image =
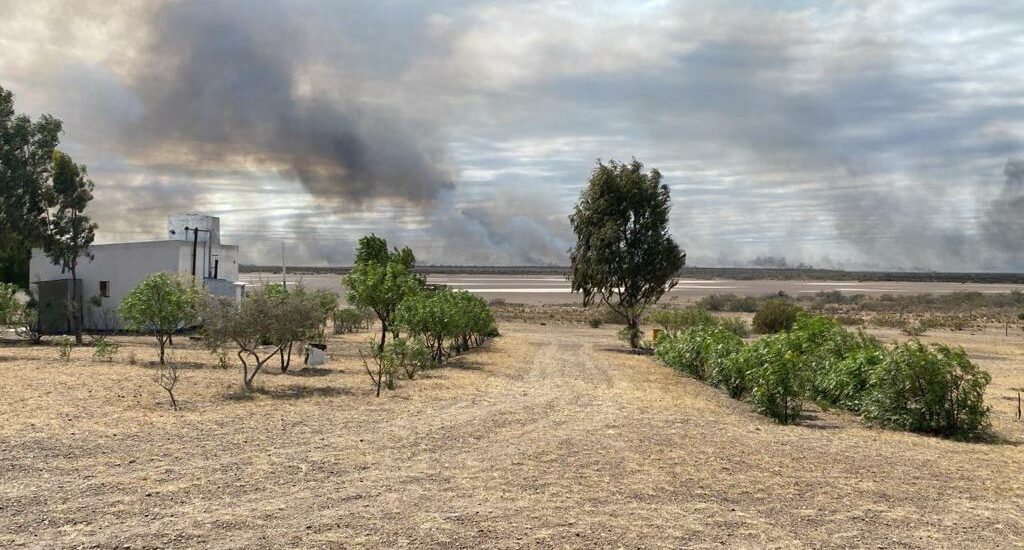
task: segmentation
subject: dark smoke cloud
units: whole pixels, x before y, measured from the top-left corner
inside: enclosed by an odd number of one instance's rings
[[[128,132],[128,143],[143,149],[144,154],[176,164],[269,169],[301,182],[309,192],[319,197],[361,202],[373,199],[394,199],[417,203],[429,202],[452,184],[445,151],[431,126],[403,118],[393,111],[385,112],[340,90],[341,100],[337,103],[322,98],[339,90],[318,90],[299,96],[300,73],[307,58],[299,48],[300,30],[288,25],[289,11],[277,4],[174,2],[153,10],[149,18],[149,39],[134,86],[145,114]]]
[[[964,0],[763,3],[623,2],[328,0],[78,2],[73,0],[0,0],[0,83],[16,91],[21,110],[53,113],[67,122],[67,152],[88,165],[97,185],[94,215],[101,222],[101,239],[159,237],[165,214],[184,209],[222,214],[225,234],[253,263],[276,258],[284,241],[295,263],[334,264],[349,262],[356,238],[372,231],[413,247],[430,263],[563,263],[572,237],[565,218],[597,158],[638,159],[661,170],[673,191],[672,231],[695,265],[802,264],[842,268],[977,270],[1023,270],[1020,160],[1006,165],[1006,185],[999,175],[1007,158],[1024,152],[1024,81],[1020,77],[1024,3],[981,5]]]

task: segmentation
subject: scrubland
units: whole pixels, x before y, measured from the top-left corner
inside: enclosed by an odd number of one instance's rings
[[[73,349],[70,361],[59,361],[56,345],[4,344],[0,353],[0,548],[360,548],[598,547],[1005,548],[1024,546],[1024,423],[1015,421],[1017,391],[1024,390],[1024,332],[997,326],[929,330],[920,339],[962,346],[993,377],[985,398],[992,408],[993,442],[969,443],[867,427],[850,414],[810,409],[798,426],[780,426],[720,391],[680,375],[649,356],[631,354],[615,337],[617,325],[587,326],[588,313],[517,306],[496,306],[502,336],[438,369],[426,371],[376,400],[358,354],[369,332],[331,337],[327,365],[279,373],[272,362],[251,395],[242,394],[239,368],[217,368],[217,359],[183,336],[177,338],[170,354],[185,368],[176,393],[182,410],[170,411],[166,393],[154,382],[156,351],[152,339],[117,336],[121,349],[112,361],[96,360],[87,346]],[[883,339],[907,339],[902,330],[868,327]]]

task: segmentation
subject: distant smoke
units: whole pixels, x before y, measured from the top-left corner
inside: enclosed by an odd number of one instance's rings
[[[986,244],[1001,253],[1011,255],[1007,259],[1009,264],[1024,268],[1024,160],[1011,160],[1005,164],[1004,173],[1006,178],[1004,186],[999,195],[989,206],[981,223],[982,232]]]
[[[800,262],[796,264],[790,264],[785,257],[779,256],[759,256],[748,262],[748,266],[756,268],[785,269],[813,269],[813,266]]]
[[[434,136],[434,130],[360,100],[327,101],[317,89],[302,97],[296,92],[302,56],[281,49],[300,42],[301,34],[290,32],[281,12],[261,5],[175,1],[156,10],[151,14],[149,43],[144,57],[146,64],[136,75],[135,90],[142,102],[143,114],[125,141],[140,147],[149,159],[177,166],[219,167],[228,170],[268,169],[301,182],[310,193],[322,198],[338,198],[358,202],[380,198],[423,204],[435,198],[438,192],[452,186],[443,145]],[[347,90],[324,90],[346,98]]]

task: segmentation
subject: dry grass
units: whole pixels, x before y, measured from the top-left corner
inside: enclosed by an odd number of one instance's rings
[[[999,333],[929,333],[926,338],[961,344],[994,375],[989,398],[1001,444],[971,444],[866,428],[851,417],[820,412],[804,426],[780,427],[707,386],[682,378],[650,357],[627,354],[613,336],[617,328],[534,324],[502,324],[503,337],[376,400],[355,351],[366,334],[335,337],[326,367],[282,375],[274,368],[256,378],[262,389],[250,398],[239,398],[240,372],[215,368],[215,358],[181,340],[173,354],[187,365],[176,393],[184,410],[169,411],[166,394],[152,379],[155,349],[148,339],[120,338],[121,354],[111,363],[92,360],[87,349],[77,348],[69,364],[58,363],[56,347],[0,347],[0,548],[124,547],[140,548],[557,547],[794,547],[991,548],[1024,546],[1024,425],[1012,420],[1011,388],[1024,387],[1024,337]],[[131,352],[141,360],[137,367],[126,364]]]

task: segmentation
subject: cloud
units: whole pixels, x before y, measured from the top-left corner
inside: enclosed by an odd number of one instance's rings
[[[1018,197],[1000,177],[1024,151],[1024,80],[1020,79],[1024,7],[1006,3],[943,0],[909,3],[894,0],[719,3],[680,1],[497,2],[492,0],[305,2],[136,2],[105,5],[46,0],[29,3],[0,0],[0,48],[14,55],[0,57],[0,82],[17,92],[20,109],[58,114],[69,123],[66,145],[97,181],[96,216],[121,235],[134,223],[147,228],[157,213],[113,215],[126,196],[143,204],[222,213],[226,236],[248,247],[253,262],[287,242],[300,263],[345,263],[359,234],[374,231],[418,249],[430,263],[562,263],[573,238],[565,218],[597,159],[638,159],[662,170],[673,189],[673,231],[693,263],[745,264],[766,257],[819,266],[942,269],[1024,269],[1013,247]]]

